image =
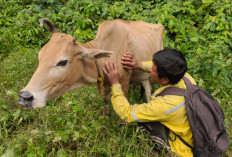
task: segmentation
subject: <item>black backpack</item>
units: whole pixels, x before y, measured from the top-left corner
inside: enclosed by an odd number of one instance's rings
[[[174,95],[185,96],[186,110],[189,123],[192,132],[193,138],[193,142],[194,146],[192,147],[180,137],[181,136],[176,135],[184,144],[191,148],[193,153],[195,157],[221,157],[226,151],[229,145],[229,139],[226,130],[224,122],[224,114],[220,106],[216,100],[206,91],[202,88],[192,84],[188,78],[184,76],[183,79],[185,83],[187,88],[183,89],[175,87],[171,87],[167,88],[159,94],[159,96],[170,95]]]

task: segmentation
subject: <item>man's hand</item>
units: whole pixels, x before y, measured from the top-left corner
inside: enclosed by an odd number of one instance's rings
[[[132,53],[127,53],[125,54],[124,54],[121,60],[121,63],[125,69],[133,70],[134,69],[140,69],[141,71],[142,67],[142,63],[137,60]]]
[[[105,65],[105,67],[103,69],[104,74],[106,75],[108,79],[111,84],[111,85],[118,84],[119,84],[119,80],[120,76],[117,65],[115,63],[111,62],[107,62]]]

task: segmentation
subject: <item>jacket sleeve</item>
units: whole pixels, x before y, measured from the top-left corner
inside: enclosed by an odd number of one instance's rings
[[[113,86],[112,87],[112,95],[111,100],[113,107],[115,111],[121,119],[126,121],[127,122],[132,122],[134,121],[131,115],[132,111],[132,107],[129,103],[125,96],[124,95],[123,91],[122,90],[121,84],[117,84]]]
[[[122,91],[122,88],[120,84],[115,84],[117,85],[112,86],[112,95],[111,99],[113,107],[115,111],[119,116],[119,117],[127,122],[131,122],[136,121],[140,122],[159,121],[164,120],[167,118],[165,112],[165,110],[162,103],[159,99],[154,99],[148,103],[130,105],[128,101],[124,95]]]

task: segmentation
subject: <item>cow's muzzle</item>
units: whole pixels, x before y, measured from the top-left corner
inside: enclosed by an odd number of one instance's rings
[[[21,91],[18,96],[18,102],[22,107],[26,109],[31,108],[32,108],[32,103],[34,99],[33,95],[27,91]]]

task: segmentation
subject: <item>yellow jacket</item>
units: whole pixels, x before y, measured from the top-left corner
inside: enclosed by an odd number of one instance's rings
[[[171,86],[181,88],[186,88],[185,82],[181,79],[177,84],[164,86],[156,90],[154,94],[151,96],[151,100],[147,103],[130,105],[123,93],[121,85],[119,84],[112,86],[112,97],[111,99],[114,110],[118,114],[120,118],[128,122],[133,122],[135,121],[140,122],[144,122],[157,121],[161,123],[170,129],[170,138],[175,139],[175,136],[173,132],[180,136],[187,142],[192,146],[193,146],[192,132],[191,132],[188,120],[187,121],[186,108],[185,102],[183,96],[167,95],[162,97],[160,96],[155,97],[160,93],[166,88]],[[184,144],[177,137],[175,141],[169,141],[170,146],[172,151],[176,153],[178,156],[189,157],[193,156],[191,149]],[[152,62],[143,62],[143,70],[148,72],[151,68],[153,64]],[[197,84],[196,83],[193,78],[187,73],[185,75],[193,84]]]

